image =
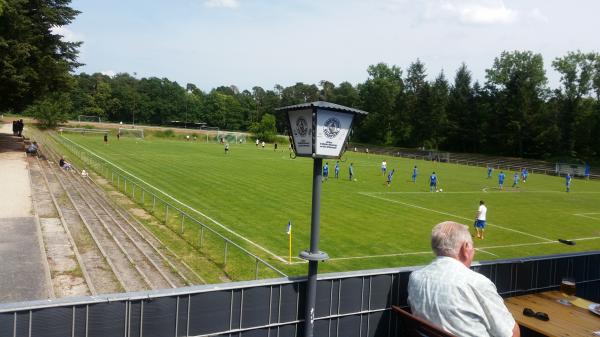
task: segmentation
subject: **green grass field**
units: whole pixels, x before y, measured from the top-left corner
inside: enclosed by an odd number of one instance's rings
[[[323,183],[320,248],[332,258],[319,266],[321,272],[392,267],[427,263],[432,257],[429,244],[430,229],[439,221],[452,220],[472,226],[479,200],[484,199],[488,207],[488,223],[485,240],[475,239],[476,261],[600,249],[600,182],[574,179],[571,193],[565,193],[564,178],[534,174],[517,189],[511,188],[513,172],[508,172],[504,191],[497,190],[497,169],[491,179],[486,179],[486,168],[404,159],[348,152],[343,159],[339,181],[333,178],[334,160],[329,160],[330,180]],[[218,229],[220,224],[231,231],[226,235],[290,275],[305,274],[306,266],[296,255],[309,246],[311,203],[312,160],[304,158],[290,159],[287,147],[275,153],[271,144],[264,149],[256,148],[254,144],[232,144],[228,156],[220,144],[151,138],[142,141],[123,137],[118,141],[112,136],[108,145],[103,145],[102,135],[70,135],[65,137],[120,167],[190,207],[205,214],[215,221],[202,220]],[[392,185],[387,187],[379,165],[384,158],[396,172]],[[427,180],[432,171],[437,172],[443,193],[430,193]],[[293,224],[293,264],[288,264],[288,237],[285,230],[289,219]],[[416,184],[409,181],[413,165],[418,165],[419,173]],[[348,181],[348,165],[354,163],[356,181]],[[576,245],[569,246],[556,242],[558,238],[576,240]]]

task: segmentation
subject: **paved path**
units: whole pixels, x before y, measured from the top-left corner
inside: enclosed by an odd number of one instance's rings
[[[0,302],[8,302],[50,298],[49,277],[47,263],[43,249],[38,221],[34,214],[32,203],[30,182],[26,158],[22,143],[18,142],[17,138],[12,136],[12,124],[0,124],[0,287]]]

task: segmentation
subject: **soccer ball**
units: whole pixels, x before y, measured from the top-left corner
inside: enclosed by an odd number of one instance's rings
[[[443,189],[439,189],[440,192],[443,192]]]
[[[358,181],[358,179],[356,178],[354,178],[354,181]]]

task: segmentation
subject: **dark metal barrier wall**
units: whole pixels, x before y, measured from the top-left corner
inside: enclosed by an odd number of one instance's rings
[[[5,304],[0,305],[0,337],[8,336],[21,337],[87,336],[94,337],[121,336],[142,337],[196,336],[275,337],[302,336],[304,279],[290,279],[286,278],[183,288],[168,290]],[[321,275],[318,282],[315,336],[348,337],[372,337],[397,336],[401,328],[389,309],[392,304],[406,305],[408,276],[416,267],[364,271]],[[600,301],[600,251],[582,253],[479,263],[472,268],[489,277],[504,297],[557,288],[563,276],[575,276],[578,295],[594,301]]]

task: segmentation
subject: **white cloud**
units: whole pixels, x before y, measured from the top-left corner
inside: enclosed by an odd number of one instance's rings
[[[530,17],[536,21],[547,23],[549,22],[549,18],[545,15],[542,12],[539,8],[535,8],[529,13],[529,17]]]
[[[461,23],[476,24],[508,24],[516,21],[518,17],[518,12],[505,6],[503,0],[474,1],[455,0],[441,0],[430,2],[428,8],[426,17],[431,18],[443,18],[458,19]]]
[[[204,2],[204,5],[211,8],[229,8],[234,9],[239,7],[239,3],[238,0],[208,0]]]
[[[64,26],[54,26],[50,31],[54,34],[60,35],[62,36],[61,40],[68,42],[74,42],[83,41],[83,35],[74,32]]]
[[[110,77],[114,77],[116,74],[117,73],[113,70],[105,70],[100,72],[102,74]]]

